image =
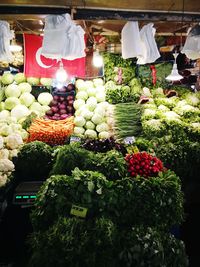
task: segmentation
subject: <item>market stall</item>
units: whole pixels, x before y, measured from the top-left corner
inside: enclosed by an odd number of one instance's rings
[[[2,261],[12,261],[25,266],[70,266],[74,267],[121,266],[146,266],[193,267],[193,258],[182,240],[184,237],[180,232],[184,229],[185,211],[193,203],[199,203],[194,192],[199,187],[200,117],[200,96],[198,82],[198,57],[194,46],[187,62],[181,63],[177,51],[182,49],[179,44],[169,48],[169,39],[161,40],[155,39],[155,29],[151,23],[141,24],[125,21],[121,27],[121,49],[110,54],[105,48],[111,44],[108,37],[103,37],[73,22],[73,13],[63,15],[55,14],[45,16],[44,37],[25,32],[23,41],[24,52],[23,72],[18,68],[12,69],[9,64],[3,69],[0,81],[0,191],[2,227],[1,234],[4,244]],[[17,212],[15,207],[26,208],[26,231],[21,251],[17,244],[18,237],[11,222]],[[8,235],[12,239],[11,252],[5,241]],[[129,32],[134,33],[135,38],[126,38]],[[4,50],[4,56],[11,56],[10,51]],[[174,234],[174,229],[178,229],[180,234]],[[181,64],[182,72],[177,70]],[[180,23],[183,27],[183,16]],[[181,46],[183,41],[181,34]]]

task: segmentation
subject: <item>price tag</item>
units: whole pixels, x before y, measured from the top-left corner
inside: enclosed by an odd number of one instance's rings
[[[135,137],[133,136],[128,137],[124,138],[124,143],[128,145],[130,145],[134,143],[135,141]]]
[[[78,217],[85,218],[87,213],[87,210],[89,209],[75,205],[72,204],[72,208],[71,209],[70,214]]]
[[[139,151],[138,147],[136,146],[130,145],[132,146],[128,146],[127,149],[127,151],[129,154],[134,153],[138,153]]]
[[[80,142],[81,140],[81,138],[76,136],[71,136],[70,139],[70,144],[73,143]]]

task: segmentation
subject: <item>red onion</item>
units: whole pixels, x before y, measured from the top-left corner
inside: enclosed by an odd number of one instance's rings
[[[55,95],[53,97],[54,100],[58,101],[59,100],[59,96]]]
[[[67,114],[67,113],[66,109],[60,109],[59,113],[62,115],[63,114]]]
[[[73,113],[73,107],[71,106],[67,106],[67,110],[69,113]]]
[[[70,95],[67,96],[67,101],[69,101],[74,100],[74,96]]]
[[[64,104],[60,104],[59,107],[61,109],[66,109],[66,105]]]
[[[58,102],[59,101],[53,100],[50,102],[50,106],[57,106]]]
[[[54,112],[53,113],[52,108],[55,108],[53,107],[52,106],[51,110],[46,111],[46,115],[48,116],[52,116]]]
[[[59,107],[53,106],[52,105],[51,110],[53,113],[57,113],[59,109],[57,108]]]
[[[64,104],[67,106],[68,102],[66,100],[61,103]]]
[[[51,119],[51,116],[49,116],[45,115],[44,118],[47,119]]]
[[[60,117],[54,115],[54,117],[53,115],[51,119],[55,120],[59,120]]]
[[[60,100],[61,102],[65,100],[65,97],[61,96],[60,95]]]
[[[68,103],[69,106],[73,106],[74,100],[69,100]]]
[[[68,114],[62,114],[61,116],[60,114],[60,119],[65,119],[69,117]]]

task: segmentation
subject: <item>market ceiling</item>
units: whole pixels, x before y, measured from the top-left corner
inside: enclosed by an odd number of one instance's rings
[[[16,29],[19,33],[30,31],[37,33],[42,32],[44,24],[44,19],[47,14],[56,14],[71,13],[74,19],[79,23],[83,20],[91,27],[95,28],[100,31],[107,31],[119,33],[127,20],[136,20],[140,21],[140,24],[151,21],[154,22],[158,34],[162,35],[182,33],[186,33],[188,28],[194,24],[200,21],[200,0],[194,0],[123,0],[119,1],[113,0],[55,0],[4,0],[0,0],[0,19],[9,21],[10,23],[15,25]]]
[[[95,0],[56,0],[58,1],[52,0],[33,0],[35,1],[29,0],[1,0],[1,5],[13,5],[34,6],[57,7],[63,8],[73,6],[78,6],[96,8],[124,9],[131,10],[151,10],[168,11],[166,12],[173,11],[177,11],[182,12],[183,8],[183,0],[141,0],[137,1],[131,0],[125,0],[121,1],[117,0],[99,0],[101,1]],[[200,12],[200,4],[199,0],[184,0],[184,12]]]

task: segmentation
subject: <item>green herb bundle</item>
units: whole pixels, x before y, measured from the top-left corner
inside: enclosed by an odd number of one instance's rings
[[[171,234],[158,231],[156,228],[146,227],[138,226],[140,227],[134,227],[128,231],[128,235],[126,231],[120,232],[120,243],[121,247],[117,266],[136,267],[171,267],[188,267],[188,260],[185,251],[185,247],[182,241],[177,239],[173,236]]]
[[[42,231],[34,232],[29,240],[33,251],[29,266],[34,267],[38,266],[41,267],[62,267],[66,266],[75,267],[116,267],[116,262],[117,260],[114,254],[117,234],[116,227],[111,220],[103,218],[99,218],[93,221],[87,221],[77,218],[67,218],[60,216],[55,224],[53,224],[48,230],[41,232]]]
[[[33,251],[29,267],[52,267],[56,266],[61,267],[65,266],[76,267],[122,267],[151,267],[188,267],[188,262],[183,241],[177,239],[169,233],[159,231],[155,228],[139,226],[126,229],[120,229],[110,220],[102,217],[91,221],[85,221],[78,218],[67,218],[60,216],[55,224],[47,230],[43,232],[38,231],[32,234],[29,240]]]
[[[113,82],[116,75],[115,68],[119,68],[119,67],[123,69],[123,73],[122,80],[123,78],[123,83],[128,83],[131,79],[135,77],[135,67],[132,60],[131,59],[127,60],[126,58],[126,60],[121,57],[121,55],[117,55],[109,53],[105,53],[103,54],[104,62],[104,70],[105,78],[106,82],[111,80]]]
[[[106,93],[106,100],[111,104],[125,103],[132,102],[137,102],[139,99],[142,93],[142,88],[140,83],[137,78],[133,78],[129,83],[128,85],[123,84],[119,85],[112,81],[108,81],[105,85]]]
[[[87,169],[87,166],[93,166],[92,162],[93,162],[93,153],[81,147],[79,143],[74,143],[60,147],[56,154],[55,162],[52,169],[51,174],[64,174],[71,175],[71,173],[74,169],[75,167],[79,167],[79,169],[83,170]]]
[[[23,181],[32,180],[45,180],[49,175],[49,173],[52,167],[52,150],[50,146],[45,143],[38,141],[33,141],[35,142],[28,143],[24,145],[23,146],[20,150],[18,154],[16,159],[14,159],[15,169],[14,176],[18,179]]]
[[[71,175],[72,171],[77,167],[81,170],[90,170],[97,171],[102,173],[106,176],[108,180],[115,180],[120,179],[126,176],[127,172],[126,171],[126,164],[122,153],[115,150],[112,150],[105,153],[95,153],[84,148],[79,146],[81,144],[69,144],[71,145],[66,145],[59,149],[59,150],[56,154],[55,162],[52,169],[51,174],[54,175],[62,174]]]
[[[141,115],[142,109],[141,105],[134,103],[124,103],[122,104],[118,104],[115,106],[114,113],[115,126],[114,129],[117,139],[123,139],[127,137],[140,135],[142,131],[141,120]]]

